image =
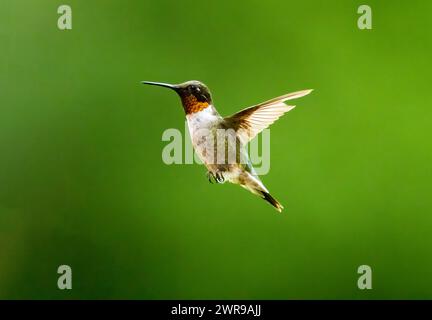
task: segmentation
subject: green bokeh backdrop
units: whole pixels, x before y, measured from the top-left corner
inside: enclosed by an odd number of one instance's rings
[[[19,0],[0,1],[0,298],[70,299],[74,298],[195,299],[205,298],[270,299],[336,298],[349,299],[432,298],[431,96],[432,3],[425,1],[366,1],[373,9],[373,30],[357,29],[357,9],[364,1],[197,1]],[[165,165],[161,159],[163,131],[168,128],[184,129],[184,116],[177,97],[167,90],[141,86],[139,80],[178,82],[192,79],[202,80],[211,88],[217,108],[225,116],[247,106],[298,89],[315,88],[314,94],[295,102],[299,106],[271,127],[271,171],[261,179],[286,208],[283,215],[236,185],[209,185],[202,165]],[[66,3],[73,8],[73,30],[61,32],[57,27],[57,6]],[[73,268],[73,290],[57,290],[57,267],[65,263]],[[373,268],[373,290],[362,291],[357,288],[357,266],[366,264]]]

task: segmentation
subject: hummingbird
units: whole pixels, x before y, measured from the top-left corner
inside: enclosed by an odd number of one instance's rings
[[[215,108],[210,91],[206,85],[199,81],[193,80],[178,84],[173,84],[148,81],[142,81],[141,84],[153,85],[168,88],[176,92],[180,98],[186,116],[189,132],[194,149],[206,167],[208,180],[221,184],[227,182],[237,184],[265,200],[281,212],[284,207],[269,192],[256,173],[248,156],[246,146],[256,135],[269,126],[285,113],[293,109],[295,105],[286,105],[285,101],[302,97],[310,93],[311,89],[294,92],[280,96],[244,109],[230,116],[222,117]]]

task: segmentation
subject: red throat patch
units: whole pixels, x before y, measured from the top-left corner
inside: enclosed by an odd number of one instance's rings
[[[198,101],[194,95],[190,95],[183,98],[182,99],[182,103],[186,114],[190,114],[198,112],[203,110],[209,106],[209,103],[205,102],[202,102]]]

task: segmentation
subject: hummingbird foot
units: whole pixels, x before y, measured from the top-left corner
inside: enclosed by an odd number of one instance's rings
[[[206,175],[207,175],[208,181],[213,184],[213,180],[217,183],[221,184],[225,182],[225,179],[222,173],[218,171],[214,172],[208,171]]]
[[[213,175],[210,171],[207,171],[206,175],[209,182],[209,183],[213,184],[212,178],[215,179]]]
[[[225,181],[225,179],[222,173],[218,171],[214,174],[215,179],[217,183],[224,183]]]

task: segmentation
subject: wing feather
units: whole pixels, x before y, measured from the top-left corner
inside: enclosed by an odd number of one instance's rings
[[[246,143],[252,139],[263,130],[269,126],[282,116],[285,113],[291,110],[296,106],[292,105],[288,105],[284,103],[285,101],[302,97],[310,93],[313,90],[301,90],[303,91],[294,92],[266,101],[256,105],[242,110],[235,114],[224,119],[227,127],[232,128],[237,131],[241,139]]]

